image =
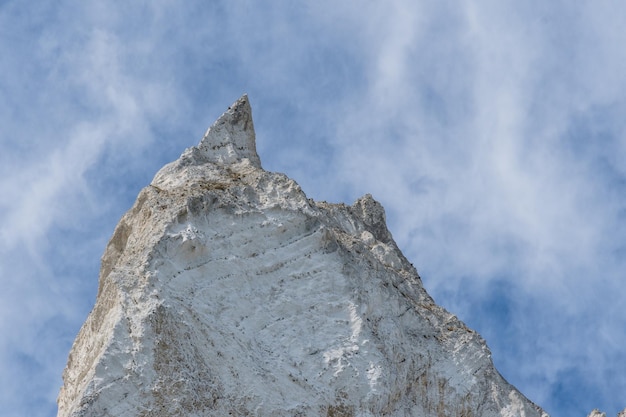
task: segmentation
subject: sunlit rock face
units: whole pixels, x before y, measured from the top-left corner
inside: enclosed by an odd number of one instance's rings
[[[179,159],[163,167],[118,224],[103,256],[96,303],[71,349],[59,400],[59,416],[541,416],[547,415],[503,379],[495,369],[483,338],[435,303],[424,289],[415,269],[400,252],[386,226],[384,210],[369,194],[349,205],[312,201],[288,176],[264,171],[255,148],[255,135],[247,96],[241,98],[209,129],[199,145],[186,150]]]

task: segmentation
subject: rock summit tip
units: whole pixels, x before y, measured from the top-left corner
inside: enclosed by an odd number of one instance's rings
[[[254,125],[253,124],[251,108],[249,102],[248,96],[244,94],[235,102],[216,121],[206,132],[198,147],[204,157],[213,162],[226,165],[234,163],[244,159],[248,159],[252,165],[261,168],[261,162],[256,150]]]

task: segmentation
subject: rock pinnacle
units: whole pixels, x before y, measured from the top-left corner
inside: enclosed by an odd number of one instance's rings
[[[415,416],[548,417],[544,412],[503,379],[492,364],[489,348],[481,337],[429,297],[414,266],[402,255],[385,223],[385,209],[368,194],[350,205],[310,200],[296,182],[285,175],[263,170],[255,148],[255,138],[249,103],[244,94],[209,129],[198,146],[186,149],[180,158],[163,167],[140,193],[133,207],[122,217],[103,255],[96,303],[72,346],[58,399],[58,417],[190,417],[231,416],[392,417]]]
[[[249,159],[251,164],[259,168],[261,167],[261,161],[256,151],[255,134],[251,110],[249,103],[248,97],[245,93],[234,103],[217,120],[206,132],[198,147],[202,153],[209,161],[221,164],[227,165],[246,158]]]

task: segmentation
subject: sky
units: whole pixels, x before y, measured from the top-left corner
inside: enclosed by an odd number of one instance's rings
[[[498,370],[505,378],[554,417],[585,416],[596,407],[614,416],[626,406],[626,50],[626,3],[610,1],[405,0],[373,1],[167,1],[33,1],[0,0],[0,335],[0,417],[54,417],[62,373],[72,342],[95,301],[100,258],[117,222],[159,168],[199,142],[208,126],[244,92],[250,96],[257,136],[257,148],[265,169],[289,174],[313,199],[349,203],[369,192],[386,208],[388,226],[402,251],[417,268],[430,295],[486,338]]]

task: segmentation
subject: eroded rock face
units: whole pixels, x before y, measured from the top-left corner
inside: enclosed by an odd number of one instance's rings
[[[423,287],[417,272],[398,249],[385,224],[384,209],[368,194],[350,206],[311,201],[294,181],[281,174],[263,171],[257,152],[249,103],[244,95],[208,131],[198,147],[187,149],[179,159],[160,170],[120,221],[103,257],[96,304],[72,347],[59,400],[59,416],[462,416],[543,416],[547,415],[509,384],[495,371],[484,339],[434,302]]]

